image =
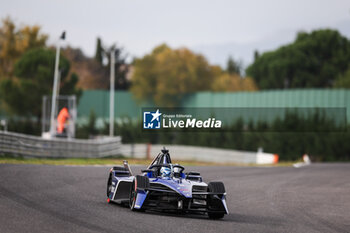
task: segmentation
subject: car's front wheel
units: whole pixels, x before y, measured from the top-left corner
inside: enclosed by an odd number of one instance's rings
[[[135,206],[137,194],[137,184],[134,179],[132,183],[129,197],[129,203],[130,209],[134,211],[135,210]]]
[[[109,174],[109,176],[107,184],[107,195],[108,199],[112,190],[112,186],[113,188],[112,183],[112,174]]]
[[[220,219],[224,217],[225,211],[224,207],[223,207],[221,199],[217,196],[219,195],[208,195],[207,199],[208,205],[208,209],[209,209],[208,213],[208,217],[211,219]],[[225,189],[224,184],[221,182],[210,182],[208,185],[208,192],[211,193],[222,193],[222,195],[226,192]]]
[[[143,208],[137,209],[135,207],[138,194],[138,189],[143,190],[149,188],[149,181],[148,177],[137,175],[134,179],[131,186],[129,198],[129,205],[131,210],[135,211],[136,210],[141,211],[145,210]]]

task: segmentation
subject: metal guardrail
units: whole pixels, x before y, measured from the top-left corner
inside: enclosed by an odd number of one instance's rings
[[[186,160],[201,161],[221,163],[249,163],[268,164],[275,163],[275,155],[259,152],[250,152],[225,149],[202,147],[178,145],[154,145],[150,146],[146,144],[121,144],[121,137],[108,137],[96,139],[62,139],[58,138],[50,139],[44,139],[40,137],[4,131],[0,131],[0,154],[7,154],[34,157],[71,158],[97,158],[109,156],[120,155],[133,158],[146,158],[148,153],[152,158],[159,153],[162,147],[165,146],[170,149],[173,160]]]
[[[56,157],[64,158],[68,157],[83,158],[96,158],[117,155],[122,154],[120,153],[121,145],[121,137],[108,137],[96,139],[62,139],[58,138],[50,139],[44,139],[40,137],[4,131],[0,131],[0,154],[6,154],[26,156],[37,157]]]

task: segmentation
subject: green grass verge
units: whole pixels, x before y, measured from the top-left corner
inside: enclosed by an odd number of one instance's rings
[[[127,160],[130,165],[147,165],[151,163],[151,160],[143,159],[135,159],[118,157],[116,158],[29,158],[9,156],[0,156],[0,164],[33,164],[56,165],[122,165],[123,160]],[[273,165],[244,164],[232,163],[225,164],[209,162],[187,161],[181,161],[175,160],[174,163],[181,164],[185,166],[257,166],[261,167],[268,166],[292,166],[293,162],[281,162],[277,164]]]
[[[122,164],[122,163],[124,159],[122,158],[29,158],[6,156],[0,156],[0,164],[34,164],[57,165],[103,165]],[[128,163],[137,164],[147,164],[147,160],[130,159]]]

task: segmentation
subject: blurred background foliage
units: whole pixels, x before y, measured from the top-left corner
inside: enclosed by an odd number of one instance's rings
[[[122,136],[123,143],[138,143],[169,144],[190,145],[208,147],[219,147],[227,149],[231,149],[251,151],[256,151],[260,147],[266,151],[275,153],[279,155],[281,161],[299,160],[302,155],[306,153],[310,155],[313,161],[350,161],[350,138],[349,127],[338,126],[332,121],[323,117],[318,112],[305,118],[290,111],[283,120],[277,119],[269,124],[262,122],[244,124],[242,120],[239,119],[231,125],[218,132],[211,132],[207,131],[201,132],[187,132],[177,130],[143,131],[141,128],[142,122],[136,122],[129,119],[125,119],[121,122],[115,123],[115,134]],[[83,138],[90,138],[94,136],[90,133],[95,131],[95,135],[106,135],[109,131],[109,125],[107,121],[101,129],[96,128],[93,122],[97,119],[92,112],[88,124],[78,128],[79,136]]]
[[[0,32],[0,92],[1,107],[11,116],[22,117],[35,117],[37,121],[36,127],[39,127],[42,113],[42,97],[45,95],[50,95],[52,91],[53,78],[55,58],[55,51],[51,48],[47,47],[46,43],[48,35],[40,33],[40,26],[24,26],[18,29],[10,18],[5,18],[3,22]],[[76,94],[79,98],[82,90],[75,87],[79,78],[74,72],[68,77],[70,66],[70,62],[63,56],[61,56],[59,69],[61,78],[60,89],[60,94]]]
[[[153,100],[156,105],[171,107],[177,106],[182,97],[186,94],[201,91],[252,91],[257,90],[254,80],[248,77],[241,78],[240,73],[240,67],[230,58],[228,62],[228,67],[227,71],[218,66],[210,65],[204,56],[195,53],[186,48],[172,49],[164,43],[156,48],[150,53],[141,58],[136,58],[132,64],[134,69],[132,77],[132,83],[131,90],[135,97],[141,101],[147,99]]]
[[[262,53],[254,51],[254,62],[245,69],[240,61],[228,57],[226,68],[211,64],[205,57],[186,48],[174,49],[165,44],[161,44],[142,57],[133,58],[133,62],[127,63],[128,56],[122,47],[115,45],[106,45],[101,38],[97,38],[95,55],[91,57],[86,56],[81,49],[68,46],[62,49],[60,59],[60,69],[61,73],[60,94],[74,94],[79,97],[83,90],[92,89],[109,89],[110,53],[115,50],[115,71],[116,84],[115,89],[131,91],[138,101],[153,101],[157,106],[166,107],[177,106],[182,97],[190,93],[202,91],[224,92],[243,91],[255,91],[265,89],[320,88],[350,88],[350,41],[337,31],[329,29],[320,29],[309,33],[303,32],[298,33],[294,41],[275,50]],[[294,132],[297,127],[316,129],[318,125],[333,128],[332,123],[302,119],[291,115],[283,120],[277,120],[272,124],[262,123],[245,125],[241,120],[236,122],[223,132],[201,132],[192,133],[188,132],[146,133],[141,131],[140,122],[134,122],[130,119],[116,122],[116,134],[121,135],[125,143],[135,143],[142,142],[193,145],[256,151],[258,147],[263,147],[265,151],[279,153],[281,160],[293,160],[298,158],[304,153],[308,153],[318,161],[350,160],[350,134],[346,131],[324,131]],[[40,26],[25,25],[19,26],[10,18],[4,18],[0,26],[0,113],[5,112],[8,119],[8,130],[36,135],[40,135],[40,126],[42,95],[51,95],[53,79],[55,54],[55,49],[47,44],[48,35],[42,32]],[[77,126],[77,137],[87,138],[108,134],[108,125],[106,121],[103,128],[96,128],[97,114],[92,109],[87,124]]]
[[[247,74],[253,77],[260,89],[276,89],[299,88],[319,88],[342,87],[343,81],[337,80],[349,69],[350,57],[350,41],[345,37],[341,35],[337,31],[326,29],[314,31],[310,33],[300,32],[293,43],[281,47],[274,51],[268,52],[256,57],[255,61],[247,69]]]
[[[6,77],[12,77],[13,73],[14,64],[24,53],[30,49],[35,48],[40,48],[45,46],[47,41],[48,35],[41,33],[39,26],[28,26],[28,25],[18,28],[12,20],[12,19],[8,17],[2,20],[2,25],[0,28],[0,79]]]

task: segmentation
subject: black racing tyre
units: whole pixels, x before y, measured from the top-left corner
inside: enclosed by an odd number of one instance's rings
[[[113,170],[120,171],[128,171],[128,169],[122,166],[115,166],[114,165]]]
[[[132,183],[129,197],[129,206],[132,211],[133,211],[137,210],[135,209],[135,205],[137,194],[137,185],[135,181],[135,178]]]
[[[107,196],[109,199],[110,192],[111,194],[112,186],[112,175],[110,172],[107,184]]]
[[[225,193],[226,191],[225,192],[225,187],[223,183],[221,182],[210,182],[208,185],[208,191],[210,192],[221,193]]]
[[[210,219],[222,219],[224,217],[224,213],[218,213],[208,212],[208,215]]]
[[[209,209],[208,213],[208,217],[211,219],[220,219],[224,217],[225,211],[222,207],[222,205],[221,200],[217,199],[210,195],[208,195],[208,209]],[[221,182],[210,182],[208,185],[208,192],[221,193],[225,193],[225,188],[223,183]]]
[[[133,211],[138,210],[138,211],[142,211],[144,209],[135,209],[135,205],[137,196],[137,189],[144,189],[149,188],[149,181],[148,177],[137,175],[134,179],[132,183],[129,198],[129,205],[131,210]]]
[[[114,166],[112,170],[114,171],[115,175],[115,176],[120,177],[126,177],[130,176],[130,173],[128,169],[122,166]]]
[[[135,177],[137,181],[137,188],[142,189],[146,189],[150,187],[149,178],[145,176],[138,175]]]

